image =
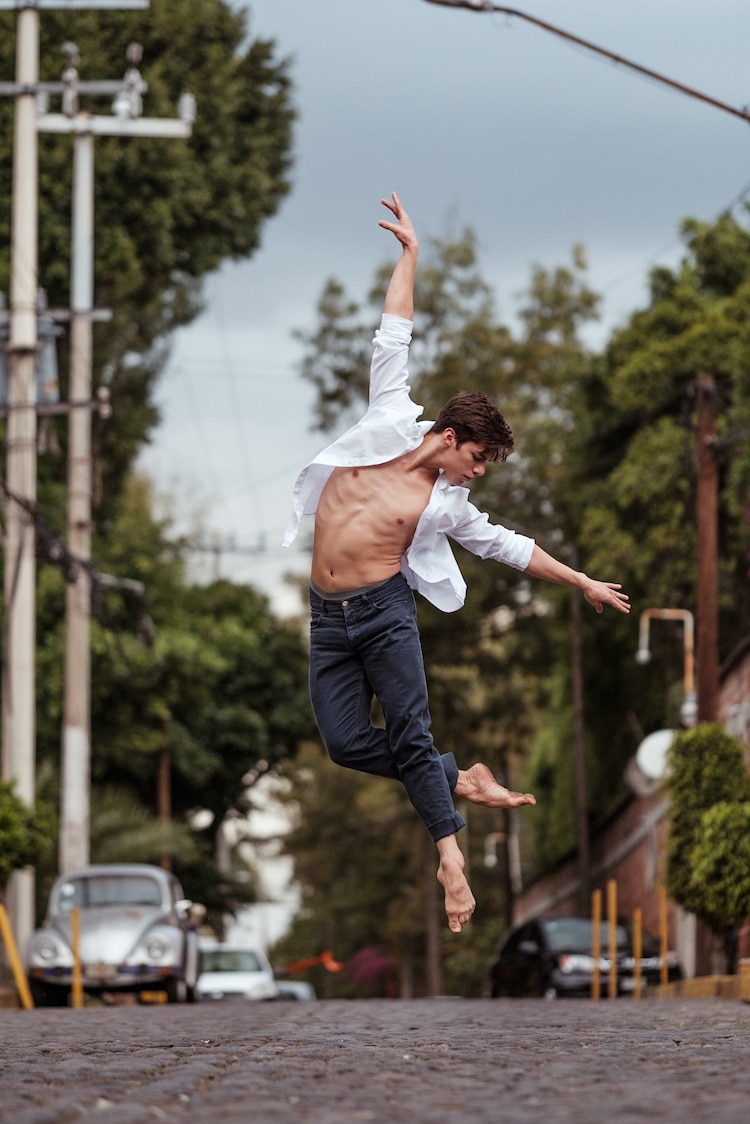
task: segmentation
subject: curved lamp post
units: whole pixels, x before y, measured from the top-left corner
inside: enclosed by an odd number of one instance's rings
[[[688,727],[695,726],[697,719],[697,701],[694,672],[694,619],[691,611],[680,609],[648,609],[641,612],[639,627],[639,645],[635,658],[638,663],[644,665],[650,661],[649,635],[650,621],[654,619],[682,621],[684,626],[684,698],[680,711],[680,715],[683,726]]]

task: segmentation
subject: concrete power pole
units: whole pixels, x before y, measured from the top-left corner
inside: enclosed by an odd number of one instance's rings
[[[142,10],[148,8],[148,0],[0,0],[0,10],[17,10],[16,82],[0,82],[0,96],[13,96],[16,100],[14,137],[10,317],[8,351],[10,369],[6,439],[6,476],[3,650],[2,679],[2,776],[15,781],[17,793],[29,804],[34,803],[36,758],[35,683],[36,568],[35,529],[31,513],[36,497],[36,393],[38,257],[38,183],[37,98],[58,84],[39,83],[39,13],[43,10],[103,9]],[[24,948],[34,924],[34,877],[31,868],[15,874],[10,885],[9,901],[11,921],[18,945]]]
[[[17,794],[28,804],[35,803],[35,603],[36,569],[35,528],[29,509],[36,499],[36,389],[38,267],[37,263],[37,183],[36,88],[38,74],[39,14],[28,6],[18,14],[16,61],[16,97],[13,172],[8,418],[7,425],[4,592],[5,598],[3,661],[2,751],[4,776],[15,781]],[[9,903],[17,941],[24,946],[34,924],[34,877],[31,868],[16,873],[11,880]],[[16,7],[5,1],[0,8]]]
[[[196,108],[193,98],[185,93],[180,100],[179,119],[141,118],[142,96],[146,88],[138,70],[142,49],[135,43],[128,48],[128,69],[122,81],[78,82],[78,52],[73,44],[66,44],[66,66],[62,80],[63,114],[42,114],[37,120],[38,131],[74,134],[74,154],[71,293],[71,334],[68,493],[68,549],[79,564],[75,581],[67,587],[64,721],[62,734],[60,870],[63,874],[89,863],[90,775],[90,650],[92,462],[91,457],[92,321],[98,317],[93,305],[94,139],[96,135],[139,137],[189,138]],[[78,92],[115,95],[114,116],[97,116],[78,111]]]

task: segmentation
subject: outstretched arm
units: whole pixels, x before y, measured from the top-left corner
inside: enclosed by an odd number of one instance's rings
[[[413,226],[396,193],[392,192],[392,201],[382,199],[381,203],[391,211],[397,221],[382,220],[378,223],[382,228],[391,231],[402,245],[402,255],[395,267],[385,297],[384,312],[410,320],[414,318],[413,291],[418,253],[418,240]]]
[[[589,578],[584,572],[576,571],[560,562],[535,545],[528,565],[525,571],[529,575],[558,584],[564,584],[580,588],[585,598],[600,614],[605,604],[623,613],[628,613],[630,608],[628,595],[621,592],[621,585],[599,581]]]

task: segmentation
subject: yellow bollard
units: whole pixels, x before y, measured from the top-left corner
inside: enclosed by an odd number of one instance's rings
[[[617,996],[617,971],[618,967],[617,958],[617,885],[615,879],[610,879],[607,884],[608,916],[609,975],[608,995],[611,999]]]
[[[34,1005],[27,979],[20,960],[5,906],[0,902],[0,929],[11,966],[16,986],[22,1005],[26,1009],[32,1009]]]
[[[80,954],[80,907],[73,907],[71,911],[71,945],[73,957],[73,964],[71,986],[71,1007],[78,1009],[83,1008],[83,987]]]
[[[659,925],[660,947],[660,982],[662,986],[666,986],[668,982],[668,943],[667,920],[667,898],[666,889],[662,887],[660,890],[660,918]]]
[[[640,907],[636,907],[633,916],[633,946],[632,950],[634,961],[634,998],[640,999],[642,992],[642,966],[641,962],[642,958],[642,911]]]
[[[592,949],[593,969],[591,985],[591,999],[599,1000],[601,992],[600,969],[601,947],[601,889],[592,891]]]

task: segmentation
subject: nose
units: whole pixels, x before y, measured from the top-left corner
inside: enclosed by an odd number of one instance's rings
[[[483,461],[474,465],[474,475],[480,477],[485,474],[486,467]]]

